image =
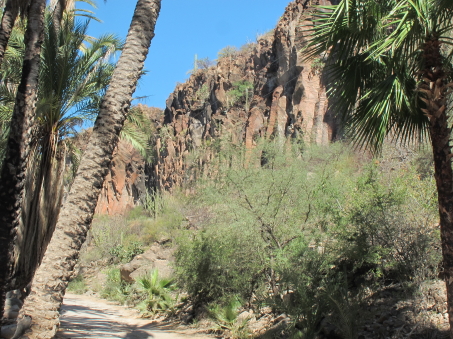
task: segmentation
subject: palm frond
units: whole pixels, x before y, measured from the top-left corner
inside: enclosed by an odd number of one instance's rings
[[[120,134],[121,138],[129,142],[142,156],[146,158],[150,150],[149,146],[149,142],[151,130],[151,123],[139,108],[133,107],[130,111],[128,115],[123,128]]]
[[[452,34],[453,26],[453,2],[444,0],[342,0],[338,5],[317,7],[312,16],[312,25],[309,29],[308,43],[303,51],[305,59],[310,59],[322,53],[329,54],[325,74],[327,78],[330,108],[348,125],[349,135],[357,145],[379,151],[384,139],[389,136],[404,143],[425,138],[429,121],[423,112],[423,94],[419,89],[419,76],[425,67],[422,50],[424,43],[430,39],[437,39],[442,44],[453,46]],[[453,48],[445,48],[443,63],[449,79],[453,77],[447,69],[452,69]]]

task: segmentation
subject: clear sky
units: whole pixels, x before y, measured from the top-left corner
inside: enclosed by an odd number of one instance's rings
[[[290,0],[162,0],[162,7],[157,23],[154,38],[146,61],[145,68],[148,72],[142,79],[134,97],[149,96],[142,103],[152,106],[164,108],[166,99],[173,90],[177,82],[183,82],[190,76],[186,73],[193,68],[193,61],[196,53],[199,59],[208,57],[212,60],[216,59],[219,50],[228,45],[239,47],[248,42],[256,40],[256,36],[274,28]],[[125,39],[136,3],[136,0],[110,0],[104,1],[98,0],[98,7],[95,11],[96,15],[103,23],[91,22],[88,33],[95,37],[105,33],[113,33]]]

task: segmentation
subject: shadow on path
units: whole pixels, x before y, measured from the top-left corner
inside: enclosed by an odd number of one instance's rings
[[[194,333],[176,332],[174,326],[155,322],[148,319],[139,318],[135,311],[94,298],[86,296],[67,294],[64,300],[61,312],[61,319],[60,329],[55,338],[58,339],[85,339],[83,338],[110,339],[185,339],[190,338],[197,339],[208,338],[210,337]]]

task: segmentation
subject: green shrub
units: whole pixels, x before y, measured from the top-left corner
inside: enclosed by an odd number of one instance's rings
[[[338,251],[338,263],[353,273],[360,271],[365,274],[364,268],[369,268],[368,273],[373,274],[375,278],[390,279],[397,281],[417,281],[436,276],[437,266],[440,261],[440,254],[435,245],[438,238],[438,232],[433,226],[436,222],[436,210],[433,197],[433,183],[428,180],[424,182],[418,178],[413,168],[408,168],[406,172],[395,178],[382,177],[375,167],[367,170],[359,179],[354,190],[350,196],[349,205],[345,207],[347,214],[336,230],[336,243],[332,244]]]
[[[175,288],[173,279],[163,279],[159,277],[158,270],[154,269],[147,277],[140,277],[137,281],[140,290],[146,294],[146,298],[137,307],[144,313],[154,315],[161,312],[173,312],[179,296],[173,297],[171,293]]]
[[[73,293],[78,294],[83,294],[88,291],[88,288],[84,279],[82,275],[78,274],[80,275],[78,275],[68,283],[67,290]]]
[[[185,288],[193,299],[196,305],[205,304],[223,299],[227,295],[236,294],[248,299],[255,288],[252,276],[258,275],[264,263],[261,255],[262,249],[256,248],[260,246],[255,235],[243,229],[244,225],[232,225],[228,226],[223,224],[217,229],[211,229],[193,235],[187,234],[182,234],[177,241],[179,245],[176,255],[176,268],[179,284]],[[253,242],[257,246],[250,246]],[[240,233],[248,233],[247,236]]]
[[[322,72],[325,66],[326,61],[325,59],[320,57],[321,58],[316,58],[312,61],[311,68],[311,74],[314,75],[320,75]]]
[[[205,228],[197,232],[188,231],[177,239],[176,265],[179,279],[197,302],[206,303],[214,301],[229,295],[237,295],[246,300],[259,289],[263,289],[265,284],[278,285],[278,277],[274,275],[277,254],[295,239],[304,239],[318,233],[316,224],[328,224],[331,216],[320,215],[328,210],[327,206],[336,206],[334,199],[341,195],[340,189],[345,183],[342,177],[333,178],[321,173],[316,177],[311,177],[303,167],[304,160],[295,154],[281,155],[280,146],[276,143],[256,150],[258,156],[267,158],[265,167],[255,166],[250,157],[250,163],[246,169],[241,164],[242,155],[236,151],[234,155],[225,157],[229,161],[220,168],[215,182],[207,181],[198,187],[199,197],[193,201],[198,205],[208,205],[213,216]],[[328,199],[324,199],[327,194],[336,194]],[[330,186],[326,181],[338,181]],[[337,163],[329,166],[339,167]],[[292,158],[293,164],[287,161]],[[234,157],[239,161],[233,162]]]
[[[196,95],[196,99],[199,100],[204,101],[208,99],[210,94],[210,92],[209,85],[205,83],[197,90]]]
[[[100,293],[101,297],[103,298],[121,303],[121,304],[130,303],[133,298],[134,289],[132,285],[125,282],[121,280],[119,268],[110,267],[106,270],[107,278],[105,284],[102,289]]]
[[[109,252],[110,255],[115,259],[123,263],[127,263],[131,261],[135,256],[144,253],[143,246],[140,242],[131,242],[130,244],[126,246],[122,245],[117,245],[111,248]]]
[[[236,297],[233,296],[225,305],[221,305],[217,303],[214,304],[209,307],[209,316],[215,321],[217,325],[219,330],[229,330],[229,337],[235,339],[249,338],[250,334],[247,327],[247,323],[250,318],[246,318],[238,319],[240,308],[241,310],[242,305],[241,301]]]
[[[144,207],[145,206],[139,205],[130,210],[126,213],[125,217],[127,221],[139,219],[148,217],[147,216],[147,212]]]
[[[218,52],[218,57],[219,59],[224,58],[234,58],[238,53],[238,49],[234,46],[227,46],[223,48]]]
[[[245,81],[239,81],[232,84],[232,88],[226,93],[227,103],[227,109],[239,103],[244,102],[244,107],[246,111],[248,111],[250,98],[253,96],[253,83],[243,80]]]
[[[172,194],[165,192],[156,192],[149,195],[150,197],[147,203],[143,206],[151,218],[139,221],[142,232],[141,239],[148,244],[159,240],[163,237],[173,237],[175,232],[178,230],[184,218],[182,212],[182,205],[184,199],[179,196],[175,189]]]
[[[91,229],[88,236],[86,245],[81,255],[82,262],[88,262],[107,258],[122,262],[130,261],[136,255],[142,253],[145,246],[149,245],[163,237],[172,237],[174,232],[178,229],[183,219],[179,198],[174,194],[154,192],[146,195],[142,200],[142,205],[133,209],[125,216],[114,216],[98,215],[94,218]]]
[[[320,323],[329,309],[328,291],[332,289],[335,283],[330,275],[331,264],[332,258],[312,248],[306,240],[298,239],[290,244],[277,258],[276,270],[282,290],[288,292],[282,299],[279,295],[275,295],[271,302],[281,311],[283,311],[292,316],[295,327],[299,329],[299,334],[304,338],[313,338],[318,332]]]
[[[440,255],[437,243],[435,187],[431,177],[420,178],[415,165],[408,163],[399,172],[380,169],[378,160],[374,166],[362,166],[359,159],[343,143],[327,147],[313,146],[301,148],[297,145],[258,141],[255,150],[246,150],[222,144],[209,169],[214,176],[202,176],[193,188],[197,195],[191,197],[191,204],[205,210],[208,217],[191,230],[181,230],[176,240],[178,246],[175,263],[178,280],[197,304],[221,303],[226,299],[236,296],[253,303],[271,305],[276,312],[291,314],[297,334],[307,338],[316,334],[321,320],[328,315],[344,337],[355,338],[359,325],[356,315],[360,310],[361,290],[387,283],[411,283],[436,276]]]
[[[330,305],[331,316],[330,319],[343,339],[357,339],[359,335],[359,329],[361,326],[361,306],[362,296],[360,292],[356,293],[351,293],[348,289],[347,284],[338,284],[335,289],[328,294]]]

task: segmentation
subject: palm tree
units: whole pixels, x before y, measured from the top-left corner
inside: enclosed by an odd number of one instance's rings
[[[27,26],[25,37],[25,47],[21,80],[17,92],[11,121],[6,153],[2,166],[0,177],[0,259],[0,313],[3,313],[5,293],[5,286],[9,285],[15,259],[13,240],[15,239],[21,220],[21,211],[26,169],[30,151],[30,142],[31,132],[34,125],[34,116],[37,91],[40,60],[41,43],[43,38],[45,0],[32,0],[29,8]]]
[[[63,180],[67,151],[72,149],[71,137],[77,133],[77,129],[87,120],[95,117],[99,108],[99,104],[109,82],[114,66],[109,61],[109,56],[121,48],[121,42],[112,35],[103,36],[98,39],[89,39],[93,42],[86,47],[86,31],[89,23],[76,24],[73,16],[68,15],[57,29],[49,11],[46,16],[46,32],[42,48],[38,100],[36,112],[37,124],[32,146],[33,155],[28,166],[23,208],[23,222],[18,230],[21,235],[16,243],[17,261],[13,275],[16,286],[10,286],[11,289],[28,284],[43,256],[56,224],[64,189]]]
[[[107,35],[97,39],[90,38],[90,45],[86,40],[86,33],[88,22],[81,24],[76,23],[70,12],[56,30],[52,14],[48,11],[45,19],[46,27],[42,48],[39,77],[36,117],[37,121],[31,141],[24,186],[25,192],[22,204],[21,217],[14,246],[14,251],[11,255],[14,260],[10,273],[9,283],[1,286],[2,290],[7,290],[24,287],[29,283],[42,257],[55,227],[63,193],[63,178],[67,148],[71,149],[70,136],[76,132],[76,128],[88,118],[94,118],[99,108],[99,104],[113,71],[114,65],[108,62],[109,56],[121,47],[121,43],[113,36]],[[2,66],[2,81],[0,88],[1,110],[6,120],[11,102],[14,98],[21,69],[17,67],[24,53],[23,33],[18,27],[13,35],[6,53],[6,59]],[[9,127],[5,120],[5,127]]]
[[[23,309],[24,314],[32,316],[33,322],[28,338],[52,338],[57,330],[59,321],[59,311],[68,282],[78,258],[79,252],[90,226],[100,191],[122,128],[128,112],[132,95],[135,90],[138,79],[142,73],[144,62],[154,34],[155,24],[160,11],[160,0],[138,0],[124,48],[120,57],[101,105],[100,112],[95,123],[91,137],[80,163],[76,177],[61,211],[55,231],[41,265],[36,272],[33,282],[32,294],[26,299]]]
[[[27,12],[27,8],[30,4],[30,0],[6,0],[6,3],[4,4],[3,13],[0,26],[0,65],[2,64],[5,52],[14,26],[17,18],[20,13],[24,17]]]
[[[432,146],[434,158],[435,178],[437,186],[443,260],[443,271],[446,282],[451,339],[453,336],[453,176],[451,162],[452,153],[450,144],[451,132],[449,121],[450,111],[448,107],[449,88],[453,86],[452,59],[453,53],[449,47],[453,45],[451,34],[453,27],[453,0],[343,0],[337,5],[321,6],[313,13],[313,25],[305,53],[309,59],[330,52],[325,72],[330,82],[330,100],[334,110],[341,115],[349,129],[349,135],[359,145],[369,147],[375,151],[379,150],[385,138],[390,135],[399,141],[406,142],[428,138]]]

